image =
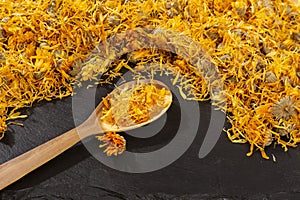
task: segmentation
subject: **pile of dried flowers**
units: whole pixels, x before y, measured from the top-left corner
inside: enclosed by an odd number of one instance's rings
[[[22,116],[17,110],[34,102],[44,99],[48,100],[65,97],[72,93],[72,84],[79,71],[81,80],[89,79],[103,72],[109,77],[103,82],[109,82],[111,78],[121,75],[120,69],[124,67],[133,70],[143,69],[143,64],[151,62],[163,63],[170,66],[170,69],[159,69],[176,76],[174,81],[189,80],[178,87],[185,90],[182,95],[188,99],[205,100],[210,97],[204,77],[184,57],[172,55],[168,52],[150,49],[139,50],[128,54],[127,58],[118,59],[107,68],[96,70],[88,64],[80,70],[81,63],[99,43],[113,35],[129,30],[150,26],[179,32],[197,41],[210,56],[222,78],[226,92],[226,108],[221,104],[217,104],[227,115],[232,126],[226,131],[230,140],[235,143],[250,143],[250,152],[246,155],[251,156],[254,149],[259,149],[263,157],[268,159],[264,149],[273,143],[282,146],[286,152],[288,147],[295,147],[300,141],[300,22],[299,3],[283,0],[238,0],[234,1],[224,0],[205,1],[201,0],[107,0],[103,1],[95,0],[19,0],[11,1],[1,0],[0,6],[0,133],[4,133],[8,121]],[[133,69],[128,65],[130,61],[138,66]],[[174,44],[181,41],[168,41]],[[178,78],[178,74],[187,79]],[[186,49],[193,49],[187,45]],[[137,45],[142,42],[138,40]]]

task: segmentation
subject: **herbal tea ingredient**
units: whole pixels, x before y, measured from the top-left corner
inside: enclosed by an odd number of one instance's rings
[[[152,119],[160,113],[163,109],[171,104],[172,100],[168,99],[169,94],[170,96],[170,91],[163,88],[159,88],[153,84],[143,84],[139,83],[136,87],[125,89],[120,89],[119,91],[115,92],[102,100],[104,106],[101,114],[100,123],[106,123],[116,127],[122,130],[122,127],[126,127],[146,122]],[[126,142],[124,138],[118,134],[114,132],[109,132],[101,136],[96,136],[98,140],[99,140],[105,143],[99,146],[100,148],[106,146],[106,150],[103,152],[106,152],[108,156],[121,154],[126,148]]]
[[[140,124],[148,121],[157,115],[166,107],[172,102],[166,98],[170,95],[170,91],[163,88],[159,88],[153,84],[141,84],[141,83],[137,86],[129,89],[121,89],[109,96],[103,99],[104,108],[102,112],[101,121],[117,127],[126,127],[137,124]]]
[[[111,83],[114,78],[122,75],[121,69],[125,68],[134,71],[137,77],[144,77],[143,71],[169,74],[172,81],[178,88],[184,98],[188,100],[202,100],[212,99],[217,107],[226,113],[231,127],[225,130],[232,143],[250,143],[250,152],[246,155],[251,156],[254,150],[259,150],[264,158],[269,158],[264,149],[271,144],[280,145],[286,152],[289,147],[295,147],[300,141],[300,65],[300,27],[299,4],[285,0],[239,0],[235,1],[223,0],[208,1],[198,0],[159,1],[147,0],[134,0],[130,1],[112,0],[101,1],[93,0],[52,0],[0,1],[0,130],[2,136],[11,120],[24,116],[18,110],[40,100],[50,100],[71,95],[73,82],[94,79],[100,74],[106,74],[101,83]],[[149,34],[154,40],[174,46],[182,52],[197,52],[193,55],[201,55],[202,51],[207,53],[219,73],[224,84],[225,93],[221,95],[210,94],[210,89],[216,82],[207,82],[205,75],[183,57],[156,49],[143,49],[129,53],[126,58],[121,57],[108,66],[99,64],[91,59],[81,68],[82,62],[91,55],[91,51],[108,38],[132,29],[151,27],[161,30]],[[164,30],[175,31],[196,41],[203,49],[198,49],[182,40],[172,40]],[[139,47],[145,40],[132,36],[135,47]],[[193,56],[201,61],[201,65],[205,68],[208,62],[200,56]],[[117,49],[100,49],[99,58],[101,58],[101,52],[108,51],[117,54]],[[147,67],[146,63],[156,63],[158,67]],[[224,97],[226,97],[226,106],[224,106]],[[136,67],[131,67],[132,62]]]
[[[96,137],[98,140],[103,142],[103,144],[99,145],[99,148],[107,147],[106,148],[104,151],[104,154],[105,152],[107,156],[111,156],[112,155],[116,156],[123,153],[126,149],[126,141],[123,136],[121,136],[115,132],[106,132],[106,133],[100,136],[96,136]]]

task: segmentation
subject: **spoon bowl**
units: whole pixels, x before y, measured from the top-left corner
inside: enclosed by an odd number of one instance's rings
[[[39,167],[62,153],[83,139],[94,134],[98,134],[111,131],[118,132],[122,132],[132,130],[140,127],[150,123],[156,120],[160,117],[167,111],[171,104],[172,100],[172,93],[170,92],[166,96],[164,100],[168,104],[158,113],[147,121],[140,123],[122,127],[123,126],[118,126],[107,123],[100,120],[102,113],[104,105],[103,101],[98,105],[92,113],[87,120],[77,127],[68,131],[45,143],[38,146],[31,150],[0,165],[0,190],[1,190],[24,176]],[[138,85],[143,84],[152,84],[160,89],[164,88],[169,91],[170,91],[168,87],[163,83],[159,81],[146,79],[144,80],[140,80],[128,82],[116,88],[111,92],[108,96],[114,95],[115,92],[125,90],[129,88],[133,88]],[[80,132],[80,138],[78,133],[78,132]]]
[[[151,123],[161,117],[169,108],[171,104],[172,100],[172,93],[170,92],[165,96],[164,102],[167,103],[166,107],[162,108],[159,113],[154,116],[147,121],[140,123],[136,123],[132,125],[128,126],[122,126],[118,125],[118,126],[107,123],[103,121],[98,121],[100,124],[101,129],[106,132],[110,131],[119,132],[123,132],[135,129]],[[163,83],[159,81],[148,79],[144,79],[146,80],[132,81],[124,84],[118,87],[119,90],[126,90],[127,88],[131,88],[137,85],[143,84],[144,85],[151,84],[155,86],[156,88],[160,89],[164,88],[169,91],[170,91],[169,88]],[[104,105],[103,100],[97,107],[95,110],[96,114],[97,117],[100,118],[101,112],[102,108],[103,110]],[[107,97],[113,96],[116,91],[115,89],[114,91],[110,93]]]

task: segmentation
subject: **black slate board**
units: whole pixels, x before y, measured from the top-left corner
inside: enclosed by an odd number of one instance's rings
[[[228,139],[225,133],[221,135],[220,139],[209,155],[202,159],[198,159],[198,152],[204,137],[205,129],[205,116],[209,115],[210,103],[201,103],[200,108],[203,115],[200,124],[203,128],[199,132],[191,147],[187,150],[181,158],[167,167],[154,172],[139,174],[120,172],[104,165],[94,158],[81,143],[80,143],[56,158],[0,192],[0,200],[23,199],[102,199],[106,200],[113,199],[246,199],[300,199],[300,148],[292,149],[285,153],[279,148],[269,148],[267,154],[275,154],[277,162],[264,160],[257,151],[252,157],[246,157],[249,146],[245,145],[232,144]],[[2,163],[38,145],[43,143],[60,134],[74,127],[74,122],[72,116],[72,97],[50,102],[37,103],[34,108],[24,109],[23,113],[29,114],[28,118],[23,121],[24,127],[11,125],[4,139],[0,141],[0,162]]]

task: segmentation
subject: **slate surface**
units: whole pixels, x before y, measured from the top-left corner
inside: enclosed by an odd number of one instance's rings
[[[210,104],[204,103],[199,106],[202,113],[199,132],[192,145],[181,158],[165,168],[154,172],[139,174],[132,174],[118,171],[105,166],[91,155],[84,146],[80,143],[56,158],[0,192],[0,200],[59,199],[102,199],[106,200],[119,199],[223,199],[300,199],[300,148],[291,149],[285,154],[279,147],[267,149],[269,156],[273,153],[276,157],[277,162],[263,160],[257,151],[252,157],[245,157],[248,150],[248,145],[231,144],[224,133],[217,144],[209,155],[202,159],[198,159],[198,152],[205,134],[207,122],[205,118],[209,118]],[[72,97],[61,100],[38,103],[32,108],[23,110],[23,113],[29,114],[29,118],[23,121],[24,127],[11,125],[4,139],[0,141],[0,162],[2,163],[38,145],[43,143],[60,134],[74,127],[74,122],[72,116]]]

